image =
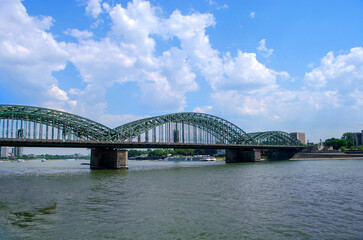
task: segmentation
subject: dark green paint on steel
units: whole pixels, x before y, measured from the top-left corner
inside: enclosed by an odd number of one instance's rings
[[[226,144],[276,145],[301,146],[301,144],[297,139],[291,138],[288,133],[279,131],[272,131],[253,133],[247,133],[233,123],[218,117],[212,115],[201,113],[187,112],[170,114],[142,119],[128,123],[112,129],[89,119],[65,112],[51,109],[37,107],[16,105],[0,105],[0,119],[19,120],[41,124],[59,129],[66,132],[69,132],[80,139],[84,139],[100,141],[120,142],[129,141],[142,134],[165,124],[174,123],[189,125],[200,129],[212,135],[220,141]]]

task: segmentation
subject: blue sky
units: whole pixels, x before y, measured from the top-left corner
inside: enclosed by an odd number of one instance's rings
[[[148,1],[92,0],[43,1],[39,0],[1,0],[0,5],[0,103],[32,105],[59,109],[80,115],[113,127],[144,117],[184,111],[195,111],[213,114],[231,121],[247,132],[274,130],[305,132],[308,140],[316,142],[332,137],[339,137],[345,132],[363,130],[363,2],[359,0],[331,1],[304,1],[212,0],[184,1],[152,0]]]

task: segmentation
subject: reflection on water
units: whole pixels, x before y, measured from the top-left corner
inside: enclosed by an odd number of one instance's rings
[[[363,239],[363,161],[355,160],[330,161],[297,161],[231,164],[221,162],[205,163],[183,162],[129,161],[130,170],[108,170],[90,171],[88,165],[81,165],[81,161],[59,161],[12,163],[0,163],[0,239],[260,239]]]

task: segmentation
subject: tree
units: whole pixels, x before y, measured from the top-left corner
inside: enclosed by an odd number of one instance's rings
[[[342,135],[341,140],[345,140],[347,143],[347,147],[351,148],[349,147],[353,146],[353,133],[351,132],[347,132]]]
[[[350,150],[355,150],[355,148],[356,147],[352,146],[351,145]]]
[[[341,151],[346,151],[348,149],[344,146],[342,146],[341,149]]]
[[[347,144],[346,140],[339,139],[335,138],[329,138],[331,139],[326,139],[324,143],[324,146],[330,147],[331,145],[335,150],[339,149],[343,146],[347,147]]]
[[[359,147],[358,145],[358,150],[363,150],[363,146],[361,144]]]

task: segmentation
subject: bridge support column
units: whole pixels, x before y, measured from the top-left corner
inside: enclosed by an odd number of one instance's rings
[[[250,162],[254,162],[261,161],[261,159],[260,150],[250,149],[226,149],[226,163],[233,163]]]
[[[128,169],[128,151],[124,149],[117,149],[99,148],[95,148],[91,150],[91,161],[90,168],[93,169]]]

